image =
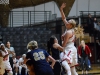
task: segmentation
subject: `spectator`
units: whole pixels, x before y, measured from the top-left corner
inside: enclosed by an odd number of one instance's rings
[[[98,22],[98,21],[95,17],[94,19],[94,28],[99,31],[100,31],[100,22]]]
[[[88,29],[90,33],[93,33],[94,32],[94,21],[91,15],[92,14],[89,14],[87,20]],[[93,32],[91,32],[92,30]]]
[[[91,27],[93,23],[94,22],[92,17],[91,14],[89,14],[87,20],[88,27],[89,25]]]
[[[98,24],[97,18],[94,18],[94,23]]]
[[[90,56],[91,58],[92,55],[90,50],[88,46],[86,45],[84,39],[83,41],[82,39],[81,44],[78,48],[79,59],[80,57],[81,59],[82,71],[82,75],[84,72],[84,64],[86,67],[86,74],[88,74],[89,67],[88,64],[89,64],[88,61],[88,56]]]

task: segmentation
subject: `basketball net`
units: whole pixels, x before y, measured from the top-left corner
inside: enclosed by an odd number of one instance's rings
[[[0,0],[0,4],[8,5],[9,4],[9,0]]]

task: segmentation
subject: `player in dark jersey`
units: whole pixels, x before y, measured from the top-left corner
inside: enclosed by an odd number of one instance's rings
[[[57,61],[61,60],[60,59],[59,54],[60,56],[60,51],[63,51],[63,47],[61,47],[58,43],[58,39],[53,35],[52,35],[49,40],[47,44],[48,49],[48,53],[50,53],[53,58]],[[56,62],[54,66],[53,73],[54,71],[54,75],[61,75],[61,67],[60,62]]]
[[[32,61],[33,60],[28,60],[26,63],[28,70],[28,74],[31,75],[35,75],[34,68]]]
[[[53,75],[53,73],[52,69],[55,63],[55,59],[50,56],[46,51],[47,50],[39,49],[38,50],[38,45],[36,41],[30,41],[27,46],[27,48],[31,50],[31,51],[26,54],[26,60],[25,58],[24,63],[26,63],[28,59],[31,59],[33,63],[35,72],[35,75]],[[47,61],[48,58],[52,63],[50,67],[49,63]]]

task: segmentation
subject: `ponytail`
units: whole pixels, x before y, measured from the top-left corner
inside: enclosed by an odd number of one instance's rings
[[[76,26],[74,29],[75,33],[75,35],[77,39],[81,37],[83,38],[84,36],[83,31],[85,30],[81,27],[80,26],[79,24],[77,28]]]
[[[56,38],[53,34],[47,42],[47,45],[48,53],[50,53],[52,45],[54,44],[54,39]]]

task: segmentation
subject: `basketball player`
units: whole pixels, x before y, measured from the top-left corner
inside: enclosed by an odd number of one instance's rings
[[[7,50],[5,49],[5,45],[3,44],[1,44],[1,52],[4,58],[3,60],[4,68],[8,73],[8,75],[13,75],[12,69],[9,61],[9,54]]]
[[[63,51],[60,55],[60,57],[62,61],[62,65],[65,69],[67,73],[67,75],[78,75],[75,69],[75,65],[77,65],[77,50],[74,45],[75,35],[74,29],[76,25],[76,24],[75,20],[71,19],[68,21],[67,21],[64,13],[63,10],[66,6],[66,3],[63,3],[60,8],[60,12],[61,12],[62,19],[66,27],[66,31],[65,32],[62,36],[63,44],[62,42],[62,47],[64,47],[64,53]]]
[[[19,68],[19,75],[21,75],[21,73],[26,74],[27,74],[27,67],[25,63],[24,65],[24,59],[26,58],[26,54],[23,54],[21,58],[20,58],[18,62]],[[23,70],[26,72],[22,72],[22,68]]]
[[[60,57],[59,58],[60,51],[63,51],[63,47],[62,47],[58,44],[58,40],[53,34],[50,38],[50,39],[47,44],[48,49],[48,53],[51,54],[52,57],[57,61],[59,61]],[[61,75],[61,66],[59,62],[56,62],[54,66],[53,73],[54,71],[54,75]]]
[[[13,68],[15,71],[15,75],[17,75],[18,71],[18,66],[19,68],[18,61],[16,58],[16,53],[15,56],[12,57],[13,61]]]
[[[0,75],[3,75],[5,71],[3,62],[3,58],[1,50],[0,51]]]
[[[52,69],[55,63],[54,57],[53,59],[51,56],[45,51],[47,50],[38,49],[38,45],[36,41],[30,41],[27,46],[27,48],[31,50],[31,51],[27,53],[26,58],[24,61],[25,64],[29,59],[32,60],[33,66],[34,64],[35,75],[53,75],[53,73]],[[50,59],[52,63],[50,67],[49,63],[47,62],[47,58],[49,58]]]

